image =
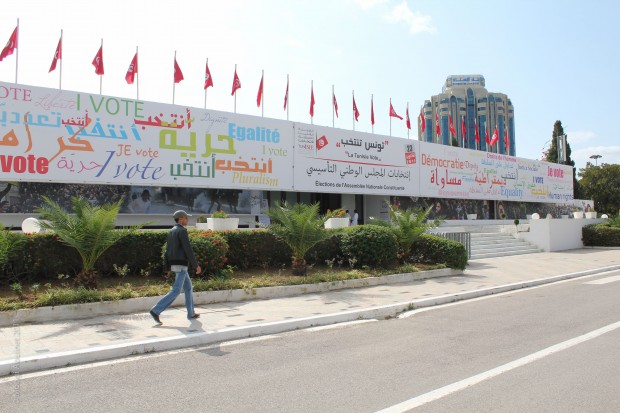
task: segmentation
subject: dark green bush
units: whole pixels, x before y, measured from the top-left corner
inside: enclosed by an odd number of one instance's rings
[[[279,240],[272,234],[265,230],[259,229],[260,230],[224,231],[221,234],[228,243],[229,247],[227,256],[229,265],[241,269],[273,267],[279,267],[290,264],[291,250],[285,243]]]
[[[336,229],[329,229],[328,232],[333,235],[327,239],[318,243],[309,250],[305,257],[308,263],[318,265],[325,265],[327,260],[337,259],[345,256],[342,250],[342,240],[348,228],[338,228]]]
[[[434,264],[444,264],[450,268],[459,269],[465,269],[467,262],[467,252],[465,246],[461,243],[451,240],[428,234],[423,234],[419,239],[415,241],[411,248],[410,255],[410,261],[419,263]]]
[[[106,276],[115,275],[113,265],[122,266],[128,264],[130,274],[137,275],[144,273],[155,275],[159,275],[163,273],[163,262],[161,254],[162,248],[166,241],[168,231],[159,231],[147,230],[128,235],[124,237],[106,251],[95,264],[95,268],[100,276]]]
[[[23,274],[28,278],[32,277],[37,280],[52,279],[56,279],[59,274],[64,274],[73,276],[79,272],[81,268],[81,259],[76,250],[62,243],[54,233],[40,233],[39,234],[27,235],[27,240],[24,246],[24,253],[23,260],[16,260],[16,273]]]
[[[582,228],[582,240],[585,246],[597,246],[620,247],[620,227],[606,223],[602,223],[598,224],[593,224],[587,225]]]
[[[373,268],[388,268],[396,262],[398,251],[398,242],[395,235],[389,228],[372,225],[353,226],[347,231],[345,231],[342,237],[342,251],[346,260],[355,260],[355,267],[367,266]]]

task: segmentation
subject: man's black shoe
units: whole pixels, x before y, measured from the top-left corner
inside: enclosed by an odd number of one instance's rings
[[[161,325],[163,324],[160,320],[159,315],[154,312],[151,309],[150,314],[154,320],[157,324]]]
[[[200,317],[200,314],[196,313],[194,313],[194,315],[189,318],[192,319],[196,319]]]

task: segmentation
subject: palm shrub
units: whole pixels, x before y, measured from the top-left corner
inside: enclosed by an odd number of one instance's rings
[[[76,277],[76,281],[79,285],[89,288],[97,288],[97,272],[95,268],[95,263],[102,254],[119,240],[135,231],[147,223],[141,224],[125,229],[115,230],[115,223],[122,200],[115,203],[98,206],[91,205],[89,201],[83,198],[72,197],[71,202],[75,214],[70,214],[59,205],[44,195],[43,199],[45,203],[37,210],[41,215],[40,227],[51,230],[57,235],[61,242],[75,249],[81,257],[82,267]]]
[[[315,245],[329,236],[324,226],[326,218],[319,215],[319,203],[309,204],[298,203],[290,208],[285,201],[281,203],[277,202],[267,213],[270,218],[271,222],[266,229],[282,240],[285,244],[289,246],[292,252],[292,270],[294,275],[305,275],[307,271],[307,264],[305,260],[305,254]]]
[[[7,230],[0,224],[0,248],[0,273],[7,273],[10,265],[17,257],[21,255],[21,252],[26,240],[25,236],[21,234],[14,234]]]
[[[439,225],[440,221],[436,219],[429,221],[428,216],[432,210],[432,206],[425,210],[420,208],[409,208],[404,211],[394,207],[388,202],[390,221],[389,223],[380,219],[370,218],[370,224],[386,227],[390,228],[398,240],[399,248],[399,257],[401,261],[407,261],[409,258],[409,251],[416,240],[429,229],[433,228]]]
[[[397,258],[399,248],[397,239],[393,232],[390,228],[373,225],[362,225],[352,227],[346,230],[342,236],[341,245],[344,256],[353,266],[362,267],[367,266],[373,268],[388,268],[393,265]]]

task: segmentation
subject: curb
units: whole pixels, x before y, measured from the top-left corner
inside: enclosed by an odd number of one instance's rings
[[[194,293],[194,305],[203,305],[208,304],[288,297],[311,293],[318,293],[343,289],[358,288],[385,284],[400,283],[438,277],[462,275],[464,271],[447,268],[411,273],[393,274],[376,277],[363,278],[313,284],[304,284],[288,286],[264,287],[247,290],[242,289],[198,292]],[[142,313],[148,312],[162,296],[154,296],[121,300],[56,306],[0,312],[0,327],[8,327],[28,323],[36,323],[52,321],[75,320],[100,316]],[[174,303],[173,307],[184,306],[184,299],[182,293]]]
[[[144,340],[132,343],[97,347],[73,351],[0,361],[0,377],[80,364],[107,360],[152,352],[165,351],[188,347],[199,346],[245,338],[280,333],[317,326],[321,326],[363,319],[395,317],[398,313],[414,309],[434,306],[517,290],[585,276],[602,272],[620,269],[620,265],[605,267],[499,286],[445,295],[350,311],[274,322],[202,332],[189,336],[185,335],[149,340]]]

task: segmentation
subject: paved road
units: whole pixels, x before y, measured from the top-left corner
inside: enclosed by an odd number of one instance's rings
[[[318,329],[312,329],[193,349],[154,354],[49,372],[0,379],[0,412],[106,412],[113,411],[152,412],[165,411],[248,412],[348,412],[405,411],[415,403],[422,404],[413,411],[504,412],[554,411],[597,412],[620,411],[619,379],[620,363],[620,315],[617,298],[620,294],[620,270],[615,272],[418,311],[399,319],[369,321]],[[443,396],[424,404],[424,400],[438,395]]]

